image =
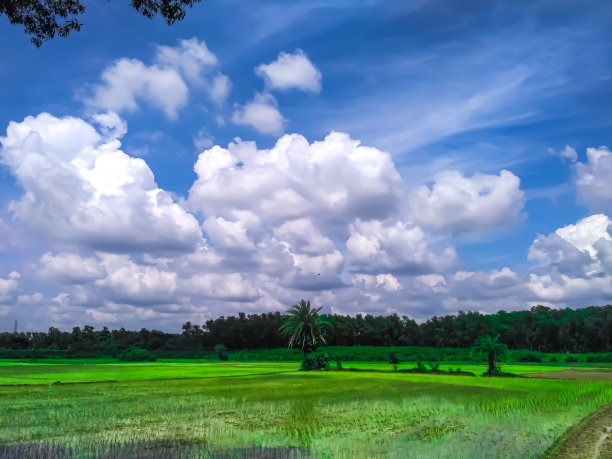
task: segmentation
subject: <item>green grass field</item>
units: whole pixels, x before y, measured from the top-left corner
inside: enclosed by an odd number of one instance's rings
[[[62,383],[113,381],[163,380],[171,379],[210,378],[226,377],[295,371],[299,366],[295,362],[287,363],[248,363],[226,362],[221,363],[184,360],[174,360],[146,363],[118,363],[116,359],[81,359],[77,360],[59,360],[52,363],[40,363],[4,362],[0,363],[0,385],[31,384],[50,384],[58,381]]]
[[[334,457],[539,457],[568,429],[593,411],[612,402],[612,384],[608,381],[478,377],[392,373],[391,365],[353,362],[344,366],[388,371],[384,372],[298,372],[296,363],[258,363],[175,361],[135,364],[81,360],[51,364],[8,362],[0,363],[0,446],[0,456],[60,456],[97,457],[107,455],[158,455],[194,457],[237,456],[263,451],[281,454],[290,451],[297,456]],[[567,365],[528,365],[506,365],[503,370],[524,374],[573,368]],[[485,366],[449,365],[480,374]],[[610,372],[610,366],[600,365],[602,375]]]

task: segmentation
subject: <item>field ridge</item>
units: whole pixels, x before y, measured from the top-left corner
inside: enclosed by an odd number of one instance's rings
[[[596,447],[602,437],[608,430],[609,426],[612,426],[612,403],[597,410],[583,418],[580,422],[570,427],[549,449],[544,455],[542,459],[588,459],[598,457],[612,457],[612,446],[610,441],[603,441],[600,446],[598,452]]]

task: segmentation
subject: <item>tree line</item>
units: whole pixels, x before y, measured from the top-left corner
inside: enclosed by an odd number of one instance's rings
[[[511,349],[526,349],[543,352],[612,352],[612,305],[574,309],[553,309],[539,305],[528,310],[508,312],[500,311],[495,314],[481,314],[477,312],[460,312],[455,315],[435,316],[420,324],[405,316],[401,317],[396,314],[386,316],[358,315],[354,317],[339,315],[321,315],[325,323],[324,335],[327,346],[416,346],[470,348],[480,336],[500,334],[499,342],[505,344]],[[202,325],[186,322],[178,334],[143,328],[137,332],[125,329],[109,330],[106,326],[97,331],[93,326],[75,327],[69,332],[52,327],[46,332],[0,333],[0,348],[17,350],[22,349],[55,351],[59,354],[88,355],[113,355],[130,346],[139,346],[155,351],[179,352],[196,351],[212,351],[215,345],[222,344],[229,350],[268,349],[286,347],[289,339],[280,332],[284,316],[279,312],[231,316],[208,320]]]

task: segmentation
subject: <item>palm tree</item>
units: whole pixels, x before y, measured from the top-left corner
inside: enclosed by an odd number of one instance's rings
[[[325,340],[323,334],[323,328],[327,322],[317,314],[323,307],[313,308],[311,310],[310,302],[302,299],[299,303],[292,306],[287,312],[279,331],[284,335],[289,335],[289,340],[288,347],[301,347],[305,358],[308,353],[313,351],[317,348],[319,344],[325,344]]]
[[[493,374],[498,368],[496,365],[496,359],[502,359],[508,354],[508,348],[505,344],[498,342],[500,335],[488,335],[482,336],[476,339],[474,349],[487,355],[488,367],[487,374]]]
[[[214,351],[217,352],[219,360],[227,360],[228,358],[226,353],[228,349],[227,348],[224,344],[218,344],[214,347]]]

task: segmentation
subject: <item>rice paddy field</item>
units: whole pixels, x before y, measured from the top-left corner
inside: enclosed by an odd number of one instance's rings
[[[535,377],[497,378],[393,372],[390,364],[351,362],[343,365],[346,371],[301,372],[295,362],[234,362],[168,361],[132,364],[100,360],[75,360],[47,363],[0,362],[0,457],[406,457],[431,458],[541,457],[569,428],[612,402],[612,367],[608,365],[578,366],[538,364],[504,365],[504,371]],[[449,364],[440,366],[481,374],[486,369],[483,365]],[[593,451],[585,451],[585,457],[593,457]],[[401,363],[399,369],[415,366]]]

